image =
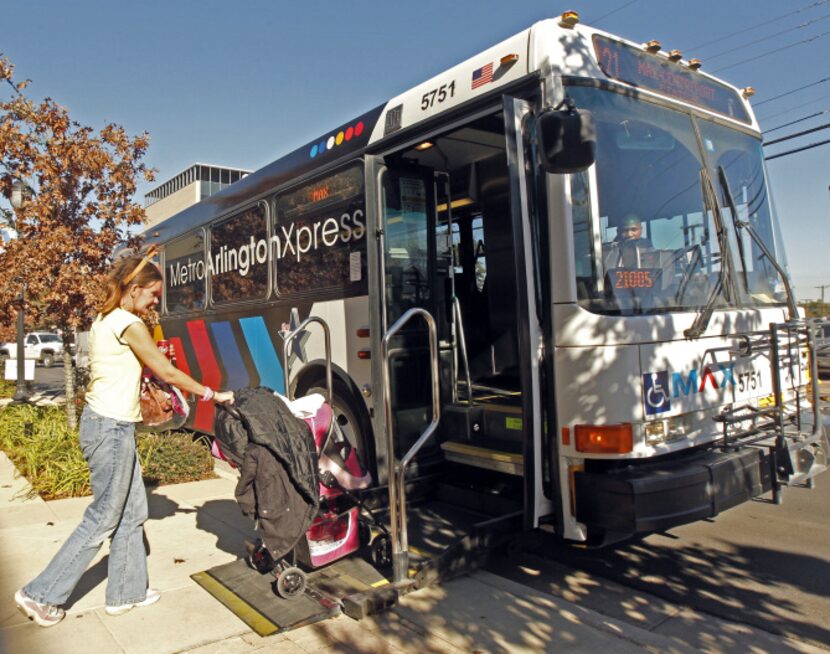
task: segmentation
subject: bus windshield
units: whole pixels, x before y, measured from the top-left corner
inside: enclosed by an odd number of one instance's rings
[[[571,176],[571,189],[578,303],[594,312],[624,315],[678,311],[699,311],[707,307],[751,307],[785,302],[784,287],[774,267],[748,233],[747,224],[760,236],[772,256],[778,256],[781,241],[776,231],[766,187],[760,140],[747,134],[686,113],[612,91],[592,87],[570,86],[568,92],[579,108],[592,110],[597,129],[596,188],[592,193],[589,172]]]

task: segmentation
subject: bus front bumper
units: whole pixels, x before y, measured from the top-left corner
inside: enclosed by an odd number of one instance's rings
[[[635,534],[662,531],[676,526],[711,517],[772,489],[772,475],[771,456],[766,448],[745,447],[734,451],[708,450],[684,458],[627,467],[619,470],[598,472],[576,472],[575,477],[576,516],[578,521],[603,534],[607,543]]]

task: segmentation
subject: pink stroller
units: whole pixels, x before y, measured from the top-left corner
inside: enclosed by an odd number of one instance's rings
[[[319,458],[319,485],[320,509],[309,528],[294,549],[291,563],[285,559],[274,561],[268,549],[259,540],[256,544],[248,543],[248,564],[262,573],[272,573],[276,579],[276,592],[285,599],[293,599],[302,595],[306,585],[306,574],[297,564],[309,569],[319,568],[355,552],[360,548],[359,521],[361,505],[351,491],[367,488],[371,482],[371,477],[361,466],[355,451],[340,429],[332,410],[321,395],[315,394],[292,401],[277,394],[288,406],[292,413],[306,422],[313,435]],[[215,439],[212,450],[215,456],[225,459],[218,443]]]

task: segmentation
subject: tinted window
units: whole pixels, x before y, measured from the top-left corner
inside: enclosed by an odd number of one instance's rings
[[[165,267],[166,303],[167,311],[173,313],[180,313],[203,309],[205,304],[205,286],[204,240],[203,231],[199,231],[175,240],[165,246]]]
[[[211,300],[216,303],[226,303],[235,301],[262,298],[268,296],[268,244],[267,211],[262,202],[212,227],[209,268],[211,276]]]
[[[279,295],[327,289],[341,289],[344,294],[353,295],[367,292],[366,269],[365,203],[362,168],[351,167],[312,182],[276,198],[274,228],[271,253],[276,265],[275,287]]]

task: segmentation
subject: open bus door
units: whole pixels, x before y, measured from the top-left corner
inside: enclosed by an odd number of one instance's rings
[[[544,496],[543,462],[550,454],[543,438],[545,430],[555,445],[555,432],[543,427],[546,421],[555,424],[548,413],[555,405],[551,396],[543,406],[542,376],[546,339],[543,327],[546,308],[550,301],[545,299],[543,271],[549,266],[548,258],[542,256],[539,247],[543,237],[540,228],[539,203],[535,200],[537,187],[534,177],[538,168],[534,149],[535,116],[530,102],[516,97],[504,96],[503,103],[510,192],[510,208],[514,247],[518,255],[515,259],[517,330],[522,413],[524,486],[524,528],[531,529],[539,526],[540,518],[551,513],[553,507],[550,499]]]

